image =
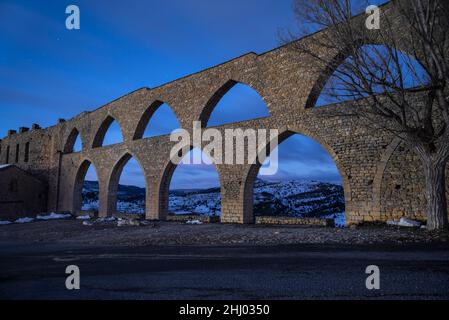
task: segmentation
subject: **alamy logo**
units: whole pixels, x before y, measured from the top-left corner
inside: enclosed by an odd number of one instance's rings
[[[371,265],[366,268],[365,273],[369,275],[366,280],[365,284],[367,289],[370,290],[379,290],[380,288],[380,270],[378,266],[375,265]]]
[[[368,16],[365,23],[367,29],[372,30],[379,30],[380,28],[380,8],[374,5],[371,5],[366,8],[366,13]]]
[[[70,5],[66,7],[66,9],[65,13],[70,15],[66,18],[65,26],[66,25],[67,30],[79,30],[80,28],[80,10],[78,6],[74,5]]]
[[[260,169],[259,173],[264,176],[277,174],[278,168],[278,139],[279,133],[277,129],[243,129],[239,128],[220,130],[213,128],[202,129],[200,121],[194,121],[192,133],[184,129],[178,129],[172,132],[170,136],[170,141],[177,142],[171,150],[170,157],[173,164],[198,164],[207,163],[233,165],[254,164],[258,163],[263,166]],[[207,159],[200,157],[186,157],[187,153],[193,148],[202,150]],[[206,160],[209,159],[210,163]]]
[[[78,266],[74,265],[70,265],[66,267],[65,273],[70,275],[66,278],[65,285],[68,290],[79,290],[80,288],[80,271]]]

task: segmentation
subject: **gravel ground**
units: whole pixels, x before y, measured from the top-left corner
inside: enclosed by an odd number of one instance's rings
[[[138,246],[149,245],[236,245],[248,244],[253,245],[306,244],[374,244],[443,243],[449,244],[449,232],[429,232],[425,230],[382,226],[369,226],[353,228],[335,228],[296,226],[227,225],[219,224],[188,225],[174,222],[156,222],[146,226],[135,226],[117,227],[115,222],[107,222],[90,226],[83,225],[82,221],[72,220],[56,220],[19,224],[15,224],[0,226],[0,242],[32,242],[69,244]]]

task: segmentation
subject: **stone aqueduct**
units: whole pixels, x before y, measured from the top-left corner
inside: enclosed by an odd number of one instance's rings
[[[168,190],[175,167],[170,160],[170,151],[173,145],[168,135],[142,139],[144,130],[154,112],[164,103],[168,104],[176,115],[181,127],[191,131],[193,121],[200,121],[205,126],[212,111],[223,96],[237,83],[246,84],[258,92],[268,107],[271,116],[217,127],[220,131],[228,128],[279,129],[281,141],[294,133],[300,133],[313,138],[325,148],[334,160],[343,180],[347,220],[349,224],[367,221],[382,221],[403,216],[425,219],[424,182],[421,165],[417,157],[399,141],[389,134],[367,128],[352,118],[332,117],[323,117],[323,113],[333,109],[352,108],[351,103],[335,104],[318,108],[312,108],[330,72],[326,67],[320,73],[311,71],[312,58],[298,55],[290,44],[260,55],[250,53],[225,63],[152,89],[142,88],[116,100],[92,112],[85,112],[67,121],[60,121],[57,125],[44,129],[34,124],[31,130],[22,127],[18,133],[11,131],[1,142],[0,164],[12,163],[40,178],[48,184],[48,211],[77,211],[81,209],[81,190],[85,175],[90,164],[96,168],[100,189],[100,216],[110,215],[116,211],[116,193],[121,172],[128,160],[133,157],[139,162],[146,181],[146,219],[165,219],[168,211]],[[252,211],[253,186],[258,170],[258,165],[217,165],[216,169],[220,177],[222,202],[221,222],[226,223],[251,223],[255,220]],[[114,119],[122,127],[123,143],[102,147],[102,141],[109,126]],[[72,153],[74,141],[79,133],[83,144],[81,152]],[[314,37],[320,37],[320,32],[300,40],[306,44]],[[322,48],[315,49],[323,55],[337,55]]]

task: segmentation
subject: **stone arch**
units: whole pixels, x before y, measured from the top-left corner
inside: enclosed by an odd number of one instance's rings
[[[76,173],[73,190],[72,197],[72,212],[76,213],[77,212],[81,211],[82,203],[82,191],[86,175],[90,166],[93,166],[98,178],[99,178],[97,169],[91,160],[85,158],[81,163]],[[101,192],[100,179],[99,182],[99,192]],[[99,200],[101,197],[99,194]],[[101,207],[101,201],[100,204]]]
[[[332,57],[327,65],[323,67],[314,83],[309,92],[304,108],[307,109],[313,108],[316,104],[320,95],[325,87],[328,81],[336,70],[349,56],[348,50],[343,49]],[[388,45],[387,44],[371,39],[360,40],[357,45],[359,49],[365,46],[373,46],[377,45],[382,46]],[[405,47],[400,47],[394,46],[395,49],[400,52],[410,56],[409,50]],[[421,59],[415,59],[421,66],[423,66]]]
[[[158,210],[158,216],[161,220],[165,219],[168,213],[169,191],[172,178],[178,164],[173,163],[172,158],[169,161],[165,163],[163,169],[162,173],[158,179],[157,189],[158,195],[157,193],[158,202],[157,206]],[[186,156],[190,151],[194,149],[191,144],[189,147],[179,150],[178,153],[179,156]],[[220,186],[222,193],[222,176],[216,164],[212,162],[217,173],[219,178]]]
[[[145,110],[140,119],[133,135],[133,140],[135,140],[142,139],[144,135],[146,129],[151,119],[156,112],[162,105],[166,104],[173,112],[175,116],[178,123],[180,123],[176,114],[174,110],[166,103],[160,100],[156,100]]]
[[[206,127],[211,115],[215,108],[224,96],[234,87],[238,84],[241,84],[246,86],[257,92],[259,96],[265,104],[269,113],[271,113],[268,107],[268,104],[265,98],[256,90],[249,84],[231,79],[227,81],[219,88],[215,92],[210,98],[202,110],[198,120],[201,122],[201,126],[204,128]]]
[[[305,109],[313,108],[316,104],[320,95],[324,88],[326,84],[334,72],[343,61],[349,56],[341,52],[335,55],[328,65],[324,67],[324,68],[320,73],[314,84],[311,89],[307,98],[305,106]]]
[[[350,212],[349,211],[351,199],[351,193],[349,179],[344,170],[344,168],[334,150],[322,139],[319,136],[305,128],[293,128],[282,131],[278,136],[278,144],[280,145],[290,137],[296,134],[300,134],[312,138],[317,142],[329,153],[335,164],[342,179],[344,192],[346,221],[349,221]],[[263,164],[258,160],[245,171],[243,178],[243,183],[240,191],[243,202],[243,223],[254,223],[253,202],[253,196],[254,186],[259,170]],[[263,153],[270,149],[271,140],[263,149],[261,152]]]
[[[73,153],[76,142],[79,136],[80,140],[81,138],[82,147],[84,147],[84,144],[81,137],[80,133],[76,127],[74,127],[71,131],[65,142],[63,150],[64,153]]]
[[[117,211],[117,196],[118,188],[120,180],[123,170],[127,163],[133,158],[136,160],[145,178],[145,172],[140,160],[131,152],[127,151],[114,165],[108,179],[107,196],[107,210],[108,216]],[[147,200],[148,198],[148,185],[146,182],[146,188]],[[148,208],[145,209],[148,211]]]
[[[103,120],[95,136],[92,144],[92,148],[95,148],[102,147],[106,134],[108,130],[115,120],[118,124],[120,128],[121,134],[123,139],[124,136],[122,127],[118,121],[113,117],[109,115]]]

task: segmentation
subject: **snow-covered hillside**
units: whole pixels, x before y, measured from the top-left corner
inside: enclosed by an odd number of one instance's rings
[[[257,215],[311,216],[322,216],[344,212],[344,198],[342,186],[334,184],[315,181],[298,181],[298,180],[283,182],[266,182],[261,180],[257,180],[254,189],[254,210]]]
[[[254,211],[256,215],[294,216],[299,217],[303,216],[334,217],[338,220],[338,225],[344,220],[344,201],[343,190],[340,185],[315,181],[305,181],[269,182],[257,179],[254,189]],[[174,190],[170,192],[169,205],[169,210],[174,213],[179,214],[191,213],[209,215],[221,215],[220,188],[198,190]],[[132,186],[126,186],[120,185],[118,195],[118,210],[121,212],[143,214],[145,210],[145,189]],[[96,210],[98,206],[98,183],[87,181],[83,190],[83,210]]]

